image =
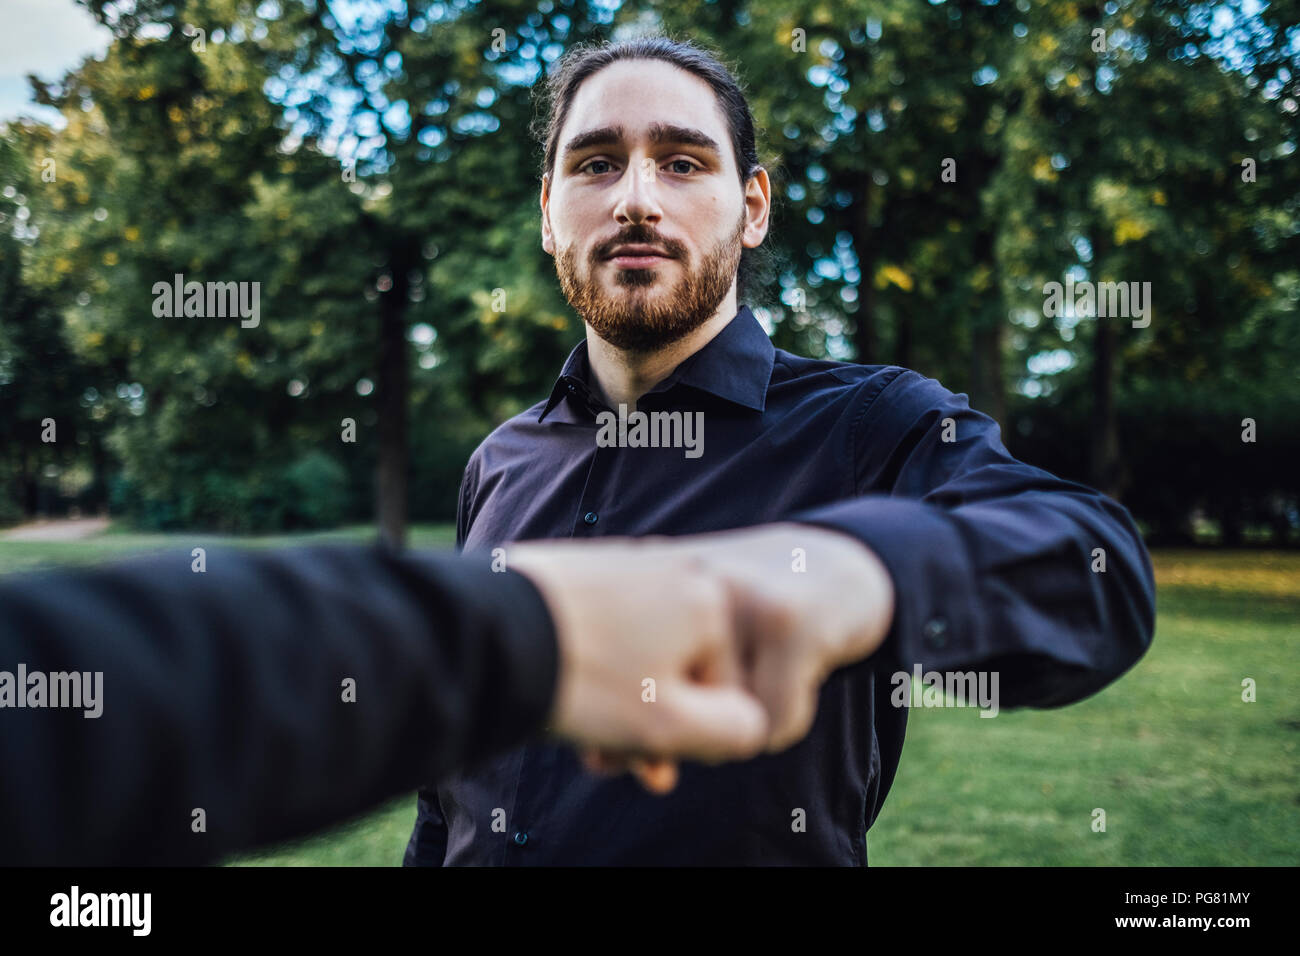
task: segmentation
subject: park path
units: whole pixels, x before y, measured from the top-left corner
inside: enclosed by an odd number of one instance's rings
[[[42,520],[18,526],[0,533],[0,540],[19,541],[68,541],[84,539],[103,532],[108,528],[110,521],[105,516],[92,518]]]

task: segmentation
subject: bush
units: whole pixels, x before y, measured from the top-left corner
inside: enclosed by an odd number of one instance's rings
[[[24,516],[23,510],[17,502],[4,495],[0,495],[0,527],[4,527],[10,525],[19,523],[23,520]]]
[[[117,474],[110,483],[110,500],[113,511],[127,515],[138,527],[150,530],[211,530],[226,533],[267,532],[337,526],[346,518],[349,499],[349,477],[343,465],[319,451],[312,451],[288,464],[269,464],[241,473],[223,469],[190,467],[183,473],[169,472],[166,481],[156,479],[146,482]]]
[[[346,514],[349,501],[348,474],[343,465],[323,452],[313,450],[288,467],[284,473],[285,494],[282,500],[284,504],[283,525],[288,528],[309,528],[332,527],[342,522]]]

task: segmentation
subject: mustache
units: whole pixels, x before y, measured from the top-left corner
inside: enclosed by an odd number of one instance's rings
[[[597,247],[593,251],[593,258],[599,260],[607,259],[611,256],[614,250],[623,245],[647,245],[663,250],[665,254],[671,257],[680,259],[685,258],[685,249],[681,243],[661,237],[652,233],[631,233],[621,235],[610,241]]]

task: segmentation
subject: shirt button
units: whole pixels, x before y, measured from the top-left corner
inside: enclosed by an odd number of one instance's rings
[[[947,645],[948,637],[948,623],[943,617],[935,617],[926,623],[923,630],[924,636],[934,647],[941,648]]]
[[[583,517],[584,522],[589,525],[593,525],[597,523],[598,519],[597,513],[589,511]]]
[[[514,842],[518,845],[522,846],[528,841],[528,833],[523,831],[519,831],[514,834]]]

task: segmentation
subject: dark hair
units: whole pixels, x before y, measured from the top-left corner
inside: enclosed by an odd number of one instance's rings
[[[660,34],[613,42],[575,44],[565,53],[535,87],[539,108],[533,117],[532,132],[542,146],[542,174],[553,175],[559,135],[567,118],[572,101],[581,83],[605,67],[622,60],[655,59],[669,63],[700,77],[712,87],[727,123],[742,190],[762,166],[758,158],[754,120],[741,86],[731,71],[715,53],[691,42]],[[756,249],[744,248],[741,255],[737,283],[738,302],[744,303],[772,282],[775,261],[769,249],[761,245]]]

